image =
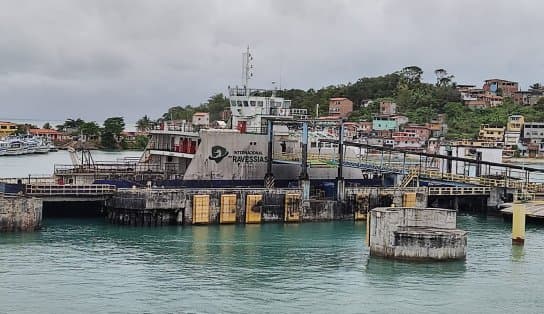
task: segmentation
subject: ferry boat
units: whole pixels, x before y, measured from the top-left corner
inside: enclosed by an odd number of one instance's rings
[[[12,155],[10,156],[19,155],[39,153],[47,153],[50,151],[51,145],[50,141],[46,138],[27,136],[11,136],[0,141],[0,156],[7,155]]]
[[[150,141],[140,160],[140,166],[158,169],[166,175],[166,179],[161,185],[201,187],[263,186],[267,168],[268,150],[267,120],[272,119],[288,123],[275,123],[273,129],[273,155],[301,155],[301,129],[296,127],[296,120],[308,119],[307,110],[292,108],[291,101],[278,96],[275,90],[251,89],[246,86],[251,75],[249,62],[251,58],[249,50],[244,54],[245,83],[243,87],[228,87],[231,117],[228,124],[231,128],[217,129],[195,126],[187,121],[164,121],[150,131]],[[297,186],[301,170],[301,163],[273,163],[272,170],[276,186],[280,187]],[[336,144],[328,143],[324,145],[318,145],[319,139],[328,136],[316,128],[309,132],[308,154],[336,154],[338,149]],[[311,183],[327,185],[334,182],[337,176],[337,166],[315,167],[309,166],[308,173]],[[380,183],[381,179],[355,168],[343,167],[343,176],[347,184],[354,183],[368,185]],[[359,158],[362,150],[347,146],[344,155],[349,158]]]

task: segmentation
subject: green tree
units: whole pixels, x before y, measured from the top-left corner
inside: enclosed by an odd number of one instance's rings
[[[117,148],[117,142],[114,136],[111,132],[105,132],[103,131],[101,135],[101,143],[103,147],[109,149],[113,149]]]
[[[436,81],[437,79],[436,86],[438,87],[442,87],[447,86],[451,84],[454,77],[453,75],[448,74],[448,73],[445,69],[439,68],[441,69],[436,69],[434,72],[436,76]]]
[[[104,122],[104,130],[105,132],[109,132],[116,136],[119,136],[122,131],[124,130],[125,126],[124,120],[123,117],[113,117],[106,119]]]
[[[99,135],[100,133],[100,128],[98,124],[96,122],[92,121],[90,122],[86,122],[82,124],[79,128],[81,134],[91,137],[94,137]]]
[[[49,122],[47,122],[41,127],[44,129],[51,129],[51,126]]]
[[[83,123],[84,125],[85,121],[79,118],[75,119],[69,118],[61,125],[57,125],[56,127],[58,131],[64,132],[71,131],[72,134],[76,134],[79,133],[79,128]]]
[[[176,106],[169,108],[167,112],[163,114],[162,119],[165,120],[185,120],[190,121],[192,118],[192,116],[196,110],[189,105],[184,107],[180,106]]]
[[[419,84],[421,82],[421,78],[423,74],[423,70],[420,67],[416,66],[407,66],[400,70],[398,73],[400,76],[402,81],[408,85],[411,86]]]
[[[137,130],[141,132],[148,131],[151,127],[153,123],[153,121],[146,115],[143,116],[143,117],[139,119],[136,123]]]
[[[215,121],[220,119],[220,115],[222,111],[230,107],[229,102],[227,98],[221,93],[212,96],[208,99],[207,106],[210,116],[210,121]]]
[[[135,137],[135,149],[144,149],[146,148],[149,141],[149,138],[146,136],[140,135]]]
[[[110,149],[117,148],[117,140],[119,136],[124,129],[125,125],[123,117],[112,117],[104,120],[104,126],[101,133],[101,142],[104,147]]]
[[[17,130],[13,133],[16,135],[23,135],[28,134],[30,129],[35,129],[38,127],[35,125],[26,123],[24,124],[17,124]]]

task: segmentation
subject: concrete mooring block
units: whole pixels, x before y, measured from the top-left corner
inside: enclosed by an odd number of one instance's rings
[[[466,258],[467,232],[456,228],[456,213],[454,210],[435,208],[381,207],[370,211],[367,233],[368,243],[371,255],[396,259],[421,260],[443,260],[462,259]]]

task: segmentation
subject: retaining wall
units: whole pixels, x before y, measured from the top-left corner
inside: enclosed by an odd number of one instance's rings
[[[0,195],[0,232],[29,231],[33,231],[38,229],[41,227],[42,217],[42,202],[40,199],[15,195],[11,196],[5,195]]]

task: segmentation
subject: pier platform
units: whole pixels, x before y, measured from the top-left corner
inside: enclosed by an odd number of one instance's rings
[[[544,222],[544,201],[539,200],[535,201],[532,201],[524,203],[526,210],[526,216],[528,220],[536,221],[540,222]],[[502,216],[508,219],[511,219],[513,212],[513,203],[503,204],[504,209],[501,209]]]

